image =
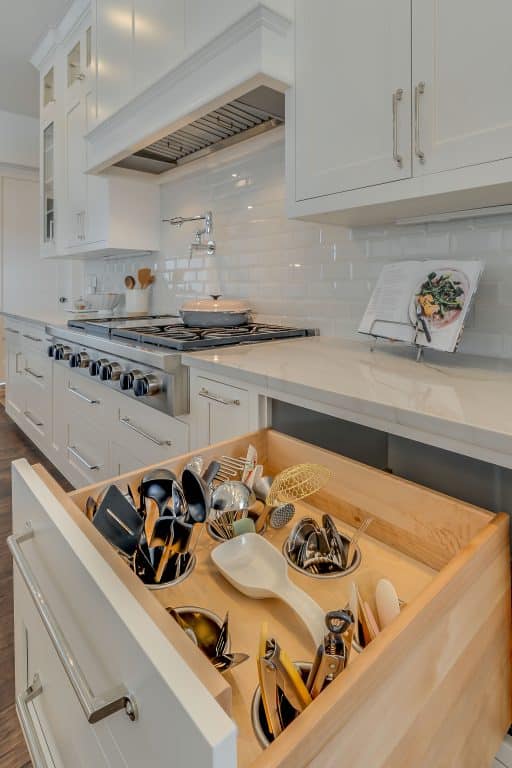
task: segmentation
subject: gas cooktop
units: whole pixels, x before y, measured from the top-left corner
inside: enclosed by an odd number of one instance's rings
[[[111,328],[109,336],[113,339],[128,339],[143,344],[181,351],[192,351],[206,348],[242,344],[250,344],[258,342],[288,338],[317,335],[317,331],[313,329],[293,328],[260,323],[251,323],[247,325],[230,328],[223,327],[213,328],[189,327],[182,324],[156,324],[117,328]]]

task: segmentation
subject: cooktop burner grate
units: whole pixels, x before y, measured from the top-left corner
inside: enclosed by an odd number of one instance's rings
[[[181,324],[145,326],[127,328],[111,329],[111,338],[129,339],[141,343],[182,351],[190,351],[213,347],[249,343],[253,343],[283,338],[289,338],[315,335],[316,331],[312,330],[254,323],[247,325],[230,328],[220,327],[216,328],[186,327]]]

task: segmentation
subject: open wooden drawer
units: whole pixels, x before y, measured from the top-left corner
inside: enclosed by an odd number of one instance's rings
[[[252,442],[267,472],[274,475],[291,464],[307,461],[328,465],[335,475],[324,490],[297,506],[297,515],[330,513],[348,533],[368,514],[375,520],[361,544],[362,562],[356,573],[338,579],[318,580],[290,570],[290,578],[327,610],[346,605],[352,579],[364,587],[385,576],[392,580],[405,604],[399,617],[373,641],[325,691],[265,751],[259,746],[251,723],[251,700],[257,685],[256,653],[261,622],[267,620],[271,632],[294,660],[312,660],[315,649],[303,624],[280,601],[247,599],[228,584],[212,564],[209,554],[217,544],[205,533],[200,540],[196,570],[180,584],[150,593],[86,518],[82,511],[88,494],[96,495],[105,483],[66,495],[41,467],[30,468],[24,461],[15,463],[13,479],[14,531],[19,535],[31,523],[35,535],[20,545],[41,590],[95,694],[122,682],[137,703],[138,719],[132,723],[121,710],[95,725],[80,723],[85,745],[89,734],[106,761],[93,764],[137,767],[292,768],[349,765],[353,768],[484,768],[490,764],[511,721],[509,517],[496,515],[270,430],[265,430],[203,450],[205,460],[222,455],[241,456]],[[165,606],[198,605],[222,615],[229,609],[232,649],[249,653],[252,659],[224,676],[219,675],[168,614]],[[31,675],[20,647],[27,634],[27,586],[15,572],[17,670],[17,693],[22,695]],[[43,685],[37,717],[43,730],[52,728],[50,713],[44,711],[44,669],[38,669]],[[61,743],[66,735],[54,736],[56,765],[69,765],[61,756],[73,747]],[[290,528],[264,534],[280,549]],[[162,464],[179,472],[190,457],[184,456]],[[122,488],[142,475],[137,472],[114,479]],[[48,695],[58,698],[59,688],[49,682]]]

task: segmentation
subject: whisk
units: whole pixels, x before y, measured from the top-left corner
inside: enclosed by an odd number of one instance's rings
[[[315,493],[325,486],[332,477],[332,472],[326,467],[316,464],[305,463],[292,466],[282,471],[274,480],[266,499],[266,505],[275,506],[279,503],[292,503],[305,498]]]

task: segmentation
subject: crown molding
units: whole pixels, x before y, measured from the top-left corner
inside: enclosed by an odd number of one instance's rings
[[[49,28],[48,32],[44,35],[38,43],[29,61],[35,68],[40,69],[45,63],[54,53],[59,43],[63,41],[66,37],[76,29],[90,10],[92,5],[90,0],[74,0],[71,6],[57,26]]]

